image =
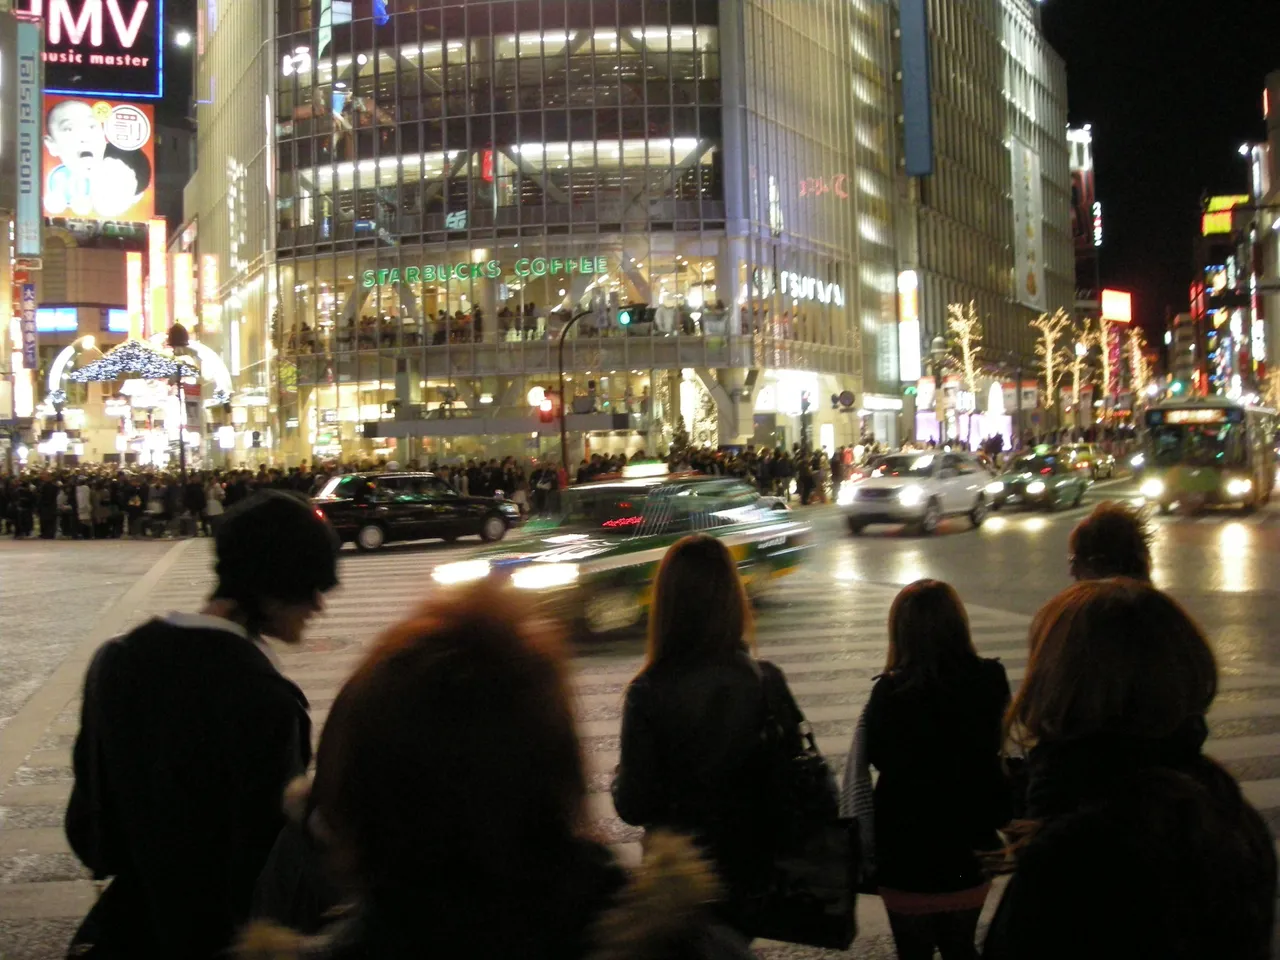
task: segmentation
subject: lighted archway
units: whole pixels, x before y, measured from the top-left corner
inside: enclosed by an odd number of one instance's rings
[[[213,381],[218,392],[230,397],[233,389],[232,377],[227,366],[219,354],[207,345],[195,340],[191,340],[189,346],[199,359],[201,372],[205,379],[209,379]]]
[[[48,380],[49,393],[54,393],[61,390],[61,382],[68,366],[72,359],[79,341],[76,341],[62,350],[58,355],[50,368]]]

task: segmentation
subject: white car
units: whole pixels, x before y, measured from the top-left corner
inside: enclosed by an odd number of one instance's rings
[[[966,453],[927,452],[891,455],[879,461],[866,480],[841,486],[839,502],[851,532],[858,536],[870,523],[907,524],[926,534],[933,534],[943,517],[965,515],[976,528],[985,520],[990,506],[989,487],[995,479],[977,457]]]

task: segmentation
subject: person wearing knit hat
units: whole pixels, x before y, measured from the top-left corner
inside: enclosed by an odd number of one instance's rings
[[[73,761],[75,780],[64,823],[71,848],[97,880],[112,879],[74,936],[68,955],[211,958],[222,955],[248,917],[256,879],[284,822],[282,802],[284,786],[306,770],[312,756],[309,705],[301,690],[278,671],[262,638],[300,644],[308,621],[323,608],[323,595],[337,585],[338,537],[303,498],[269,489],[242,501],[225,513],[215,541],[217,586],[201,611],[153,619],[100,647],[88,668]]]

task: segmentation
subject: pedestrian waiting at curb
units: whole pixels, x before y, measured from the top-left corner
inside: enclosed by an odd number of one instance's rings
[[[1154,534],[1142,509],[1115,502],[1106,502],[1099,505],[1072,529],[1068,542],[1069,560],[1072,577],[1078,581],[1123,576],[1147,582],[1151,580],[1151,546]]]
[[[1206,717],[1217,692],[1217,667],[1207,639],[1183,609],[1167,595],[1132,578],[1080,582],[1050,601],[1033,620],[1026,676],[1007,714],[1010,739],[1029,751],[1026,819],[1010,826],[1014,871],[985,940],[985,960],[1131,960],[1136,957],[1259,960],[1270,957],[1277,883],[1274,838],[1230,774],[1202,751],[1208,732]]]
[[[981,658],[975,650],[964,605],[951,585],[924,579],[905,587],[894,600],[889,615],[889,648],[885,671],[877,678],[848,755],[841,801],[841,815],[857,818],[863,838],[864,881],[879,888],[900,960],[931,960],[937,947],[944,960],[977,958],[976,931],[990,885],[977,851],[995,851],[1002,844],[996,831],[1012,817],[1012,796],[1001,765],[1003,715],[1011,697],[1005,668],[998,660]],[[873,792],[870,769],[879,773]]]
[[[323,608],[323,594],[337,585],[337,539],[330,527],[294,495],[264,491],[225,515],[216,540],[216,588],[200,613],[173,613],[147,622],[99,648],[86,673],[79,734],[72,754],[75,780],[66,815],[66,833],[72,849],[97,880],[112,879],[75,934],[70,954],[149,960],[220,957],[248,916],[253,887],[284,821],[279,800],[285,785],[307,768],[311,754],[308,703],[300,689],[277,670],[261,639],[269,635],[287,644],[299,644],[308,621]]]
[[[436,600],[382,634],[338,694],[320,739],[313,782],[291,790],[308,843],[290,844],[285,831],[261,880],[258,903],[264,917],[314,929],[316,917],[295,915],[299,886],[323,873],[318,889],[333,888],[345,905],[319,935],[308,938],[283,927],[259,921],[240,938],[241,960],[401,960],[428,957],[486,960],[750,960],[744,943],[731,931],[710,921],[707,910],[719,889],[712,870],[687,839],[668,834],[650,839],[641,867],[629,872],[585,828],[587,781],[575,721],[566,652],[558,630],[531,617],[516,596],[482,584]],[[307,847],[320,850],[320,867],[308,865]]]
[[[735,562],[722,541],[699,534],[678,542],[666,554],[655,580],[646,663],[626,692],[621,729],[620,760],[611,789],[616,811],[625,822],[653,830],[672,829],[694,835],[716,864],[727,889],[721,916],[750,938],[752,927],[750,903],[765,882],[774,852],[769,829],[776,812],[764,786],[771,774],[761,736],[775,703],[778,723],[790,736],[804,720],[778,667],[754,658],[751,643],[751,611]]]

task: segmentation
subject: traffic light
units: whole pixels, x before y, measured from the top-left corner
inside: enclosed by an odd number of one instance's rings
[[[629,304],[619,308],[616,317],[618,325],[624,329],[645,320],[648,308],[647,304]]]
[[[538,405],[538,410],[539,420],[543,423],[551,423],[556,420],[559,398],[555,392],[551,391],[547,391]]]

